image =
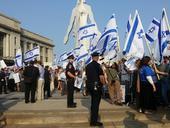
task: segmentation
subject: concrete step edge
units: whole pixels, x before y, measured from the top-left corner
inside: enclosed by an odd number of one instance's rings
[[[129,119],[122,121],[108,122],[104,122],[104,127],[111,128],[120,128],[118,127],[122,128],[124,127],[133,128],[169,128],[170,126],[170,121],[161,121],[163,122],[151,121],[146,120],[142,121],[134,120],[127,120]],[[26,124],[28,125],[22,124],[12,125],[8,125],[4,128],[61,128],[59,127],[64,128],[89,128],[90,126],[89,127],[89,122],[83,122],[79,123],[68,123],[62,124],[64,123],[48,124],[39,125],[35,124],[34,125],[32,124]]]

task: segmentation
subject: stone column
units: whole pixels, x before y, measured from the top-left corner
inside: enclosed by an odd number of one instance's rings
[[[6,48],[5,49],[6,53],[6,57],[9,57],[10,55],[10,35],[8,34],[6,34]]]
[[[46,53],[47,55],[44,45],[42,48],[42,52],[43,62],[47,61],[46,60]]]
[[[3,57],[7,56],[6,55],[6,34],[3,38],[2,47],[3,45]]]
[[[10,51],[9,47],[10,49],[9,42],[9,34],[7,34],[4,36],[3,43],[3,56],[5,57],[9,57],[10,56],[9,53],[10,55]]]
[[[37,55],[37,60],[40,60],[41,53],[40,49],[40,45],[38,45],[40,54],[39,55],[38,57]]]
[[[53,51],[50,47],[49,49],[49,54],[48,55],[49,61],[48,59],[49,63],[53,64]]]
[[[30,50],[33,49],[33,43],[30,43]]]
[[[23,43],[23,53],[24,55],[27,50],[27,42],[25,40]]]
[[[10,48],[10,57],[14,57],[15,56],[14,53],[15,46],[14,45],[14,38],[12,34],[11,34],[9,38]]]

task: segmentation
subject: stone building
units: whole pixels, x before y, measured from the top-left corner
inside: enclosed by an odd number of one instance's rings
[[[0,61],[1,59],[5,60],[5,61],[7,65],[11,65],[15,62],[12,60],[14,60],[17,49],[21,47],[21,48],[23,55],[27,51],[38,45],[40,48],[40,56],[37,58],[39,59],[44,63],[50,65],[52,64],[53,58],[53,48],[54,46],[53,41],[45,37],[35,33],[27,30],[23,28],[21,28],[21,22],[13,18],[7,16],[1,13],[0,14]]]

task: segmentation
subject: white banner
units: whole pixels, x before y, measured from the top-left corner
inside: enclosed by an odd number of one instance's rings
[[[7,66],[4,61],[5,60],[0,60],[0,68],[6,68]]]
[[[83,83],[83,79],[78,77],[76,77],[74,85],[76,87],[79,89],[81,89],[81,87]]]

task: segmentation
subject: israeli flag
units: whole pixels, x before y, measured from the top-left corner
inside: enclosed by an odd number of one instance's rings
[[[63,61],[67,60],[68,57],[67,52],[65,52],[59,56],[58,63],[62,62]]]
[[[72,52],[75,58],[77,58],[79,55],[81,51],[81,47],[85,46],[82,44],[80,44],[80,46],[73,49]]]
[[[151,22],[147,31],[145,35],[146,35],[146,39],[148,40],[151,50],[151,52],[155,61],[156,62],[160,61],[160,51],[161,53],[160,49],[160,45],[159,42],[158,37],[160,26],[160,21],[159,21],[155,18],[153,18],[152,22]]]
[[[152,43],[156,40],[158,39],[158,35],[160,24],[160,22],[155,18],[153,18],[152,22],[151,22],[149,27],[146,33],[146,37],[149,42]]]
[[[92,59],[91,55],[88,55],[86,62],[85,60],[85,65],[88,65],[91,61],[92,63]]]
[[[126,28],[126,37],[130,31],[131,25],[132,27],[132,17],[130,13],[129,17]]]
[[[38,46],[36,47],[35,47],[31,50],[30,50],[25,53],[25,57],[24,61],[27,62],[31,61],[32,60],[36,59],[36,56],[37,58],[40,54],[39,46]]]
[[[16,53],[15,58],[15,64],[17,68],[19,68],[23,66],[22,55],[21,49],[19,48]]]
[[[102,56],[103,54],[104,56],[108,54],[111,51],[116,49],[117,47],[118,49],[118,31],[116,21],[114,13],[109,20],[105,28],[103,33],[100,38],[97,44],[96,49],[100,51]]]
[[[96,40],[96,37],[97,39],[99,35],[96,33],[98,33],[97,30],[97,26],[94,24],[90,24],[86,25],[82,27],[79,28],[78,33],[78,39],[79,45],[83,44],[86,48],[88,51],[92,46],[95,47],[96,45],[96,44],[94,40]]]
[[[132,57],[132,56],[140,58],[142,58],[144,54],[144,48],[143,43],[144,45],[143,36],[145,36],[144,30],[142,24],[142,23],[139,16],[138,11],[136,11],[135,16],[133,20],[132,27],[130,28],[130,32],[129,32],[125,42],[125,45],[123,50],[123,54],[128,57]]]
[[[88,52],[84,46],[85,45],[81,45],[79,55],[77,58],[77,62],[84,61],[85,63],[85,59],[86,60],[88,56]]]
[[[161,40],[160,38],[161,44],[161,50],[162,56],[170,56],[170,31],[169,24],[165,8],[164,8],[162,13],[161,24],[161,29],[160,36]]]

